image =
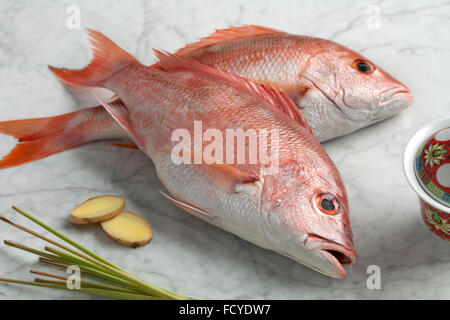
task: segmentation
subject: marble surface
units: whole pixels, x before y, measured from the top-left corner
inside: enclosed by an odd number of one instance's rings
[[[295,33],[328,38],[361,52],[410,87],[416,103],[396,117],[325,144],[326,149],[339,168],[348,189],[355,243],[360,258],[343,280],[329,279],[275,253],[266,251],[188,215],[167,202],[157,190],[162,189],[150,160],[140,153],[116,148],[103,143],[90,144],[25,166],[0,171],[0,212],[12,218],[11,204],[28,209],[52,225],[141,277],[161,286],[200,298],[337,299],[450,298],[450,245],[430,233],[421,220],[417,199],[407,184],[401,169],[402,152],[409,138],[419,127],[435,119],[450,116],[449,72],[450,68],[450,3],[443,1],[209,1],[30,1],[2,0],[0,6],[0,120],[49,116],[71,111],[94,104],[92,96],[79,92],[75,95],[65,89],[46,68],[48,64],[79,68],[89,61],[90,52],[85,32],[66,28],[67,8],[74,3],[81,8],[81,26],[101,30],[145,63],[154,61],[152,47],[170,51],[211,33],[214,29],[243,24],[259,24]],[[79,202],[94,194],[119,193],[128,199],[128,208],[144,215],[153,227],[154,239],[150,245],[134,250],[117,246],[97,227],[76,227],[68,222],[68,212]],[[0,247],[0,277],[33,278],[28,272],[30,266],[38,268],[35,257],[2,245]],[[0,299],[75,299],[92,297],[42,289],[26,289],[12,285],[0,285]],[[40,248],[43,243],[0,223],[0,238],[17,240]],[[378,265],[381,271],[381,290],[369,290],[366,285],[368,265]],[[5,155],[16,142],[12,137],[0,136],[0,155]],[[380,20],[378,26],[370,14],[380,9]],[[19,217],[17,221],[29,224]]]

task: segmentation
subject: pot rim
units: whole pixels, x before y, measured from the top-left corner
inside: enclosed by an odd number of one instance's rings
[[[405,149],[403,157],[403,170],[409,184],[421,200],[425,201],[428,204],[433,207],[446,213],[450,213],[450,208],[432,198],[423,188],[420,184],[416,176],[414,166],[416,154],[421,146],[431,137],[440,130],[444,129],[450,126],[450,118],[445,118],[429,123],[416,132],[410,139]]]

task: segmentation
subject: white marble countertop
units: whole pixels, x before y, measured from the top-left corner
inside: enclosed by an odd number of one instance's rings
[[[80,68],[89,61],[90,50],[84,32],[66,28],[67,8],[70,4],[80,5],[82,26],[102,31],[145,63],[153,62],[152,47],[171,51],[210,33],[215,29],[244,24],[259,24],[295,33],[328,38],[363,53],[408,86],[415,98],[414,104],[398,116],[345,137],[326,143],[325,147],[339,168],[348,189],[355,243],[359,258],[343,280],[329,279],[277,254],[264,250],[190,216],[167,202],[157,190],[162,189],[151,161],[141,153],[117,148],[100,142],[75,149],[24,166],[0,171],[0,211],[12,217],[10,206],[14,204],[27,209],[59,229],[144,279],[169,289],[200,298],[300,299],[423,298],[450,298],[450,245],[432,234],[421,220],[417,198],[407,184],[401,169],[402,152],[409,138],[419,127],[438,118],[450,116],[450,3],[442,1],[206,1],[45,1],[2,0],[0,7],[0,120],[50,116],[76,110],[81,106],[94,105],[92,99],[74,98],[48,70],[47,64]],[[68,222],[68,212],[78,203],[95,194],[119,194],[128,198],[128,208],[142,214],[152,225],[155,239],[147,246],[134,250],[116,245],[97,227],[76,227]],[[0,277],[33,278],[28,272],[30,266],[37,267],[36,257],[7,247],[1,243],[0,248]],[[17,299],[92,298],[88,296],[44,289],[24,288],[13,285],[0,285],[0,299]],[[43,243],[0,223],[0,239],[11,239],[41,247]],[[368,265],[378,265],[381,270],[381,290],[369,290],[366,285]],[[0,155],[5,155],[16,142],[13,138],[0,136]],[[373,28],[368,11],[381,10],[379,28]]]

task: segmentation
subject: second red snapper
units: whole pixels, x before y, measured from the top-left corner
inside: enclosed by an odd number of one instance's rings
[[[171,195],[166,197],[173,203],[191,214],[264,248],[278,252],[330,277],[341,278],[346,274],[342,264],[353,263],[356,259],[349,216],[346,191],[337,169],[313,134],[295,105],[283,94],[256,84],[243,78],[201,63],[192,59],[157,53],[162,69],[146,67],[99,32],[90,30],[94,51],[93,62],[83,70],[73,70],[52,68],[53,72],[65,82],[81,86],[103,87],[114,91],[122,100],[112,103],[100,102],[142,151],[150,157],[155,165],[158,176]],[[260,156],[256,163],[220,163],[207,164],[203,161],[198,164],[175,163],[171,150],[179,143],[173,140],[173,133],[182,128],[195,138],[196,134],[194,124],[197,120],[201,123],[204,129],[211,128],[224,134],[229,129],[253,130],[270,132],[268,145],[272,155],[276,154],[277,171],[268,171],[275,161],[271,156],[270,163],[262,163]],[[198,151],[194,141],[188,143],[192,151],[188,152],[188,159],[197,157]],[[233,151],[233,156],[239,157],[237,146]],[[221,154],[214,153],[215,159]]]

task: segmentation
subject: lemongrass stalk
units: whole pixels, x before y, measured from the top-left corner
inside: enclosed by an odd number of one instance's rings
[[[71,257],[65,258],[42,251],[17,243],[13,241],[8,240],[4,240],[4,243],[9,246],[41,256],[46,258],[50,260],[54,260],[58,262],[67,263],[71,265],[77,265],[82,269],[86,266],[82,266],[82,261],[72,260],[69,258]],[[106,274],[101,271],[94,268],[87,267],[92,271],[98,274],[102,275],[102,277],[110,279],[112,281],[124,284],[132,287],[138,290],[134,284],[127,281],[121,281],[115,277],[111,275]]]
[[[9,240],[4,240],[4,244],[18,249],[32,253],[39,256],[44,257],[51,260],[55,258],[56,258],[57,260],[58,256],[36,249],[29,247],[13,241]]]
[[[114,268],[124,271],[124,270],[105,259],[97,254],[81,245],[75,241],[49,226],[25,211],[15,206],[12,206],[12,209],[19,213],[23,216],[42,227],[56,236],[61,239],[88,255]]]
[[[30,229],[16,223],[15,223],[4,217],[0,216],[0,221],[2,221],[21,230],[41,239],[57,246],[63,249],[90,261],[95,263],[98,261],[86,255],[80,253],[60,243],[49,238]],[[104,278],[110,278],[107,280],[111,280],[113,276],[112,276],[107,273],[100,271],[99,270],[97,274],[105,275],[101,277]],[[115,277],[113,278],[117,278],[113,280],[118,280],[123,283],[123,282],[127,285],[132,285],[133,287],[133,284],[127,281],[122,281],[120,281],[121,279]],[[87,266],[86,267],[92,270],[96,270]],[[114,281],[114,282],[118,282],[119,281]]]
[[[30,214],[15,206],[11,207],[19,213],[30,220],[52,233],[56,236],[70,244],[81,251],[87,254],[90,257],[80,257],[79,259],[75,259],[73,254],[66,254],[58,250],[61,254],[57,256],[70,260],[70,261],[82,259],[80,264],[86,266],[87,261],[91,262],[87,266],[108,274],[112,273],[118,277],[133,283],[142,291],[151,294],[156,293],[166,298],[173,299],[190,299],[190,298],[153,285],[138,278],[115,265],[88,249],[82,246],[73,240],[63,234],[52,228]],[[76,253],[79,257],[82,254]],[[60,261],[59,259],[53,259]]]
[[[74,250],[56,241],[49,238],[30,229],[18,224],[11,221],[10,220],[0,216],[0,221],[2,221],[21,230],[34,236],[40,239],[48,242],[60,248],[79,256],[92,262],[93,258],[90,257]]]
[[[89,273],[95,273],[97,276],[113,282],[120,282],[125,285],[130,286],[144,293],[151,294],[160,294],[160,290],[163,294],[172,295],[166,298],[175,299],[175,294],[179,298],[184,298],[184,296],[171,292],[153,285],[148,284],[125,271],[117,270],[90,257],[85,257],[80,256],[78,257],[72,254],[46,246],[45,250],[53,253],[59,257],[80,264],[80,268],[85,270]]]
[[[79,265],[77,266],[85,265],[85,263],[89,263],[92,267],[96,269],[101,269],[98,271],[102,271],[103,269],[99,267],[92,263],[83,261],[82,259],[77,257],[73,258],[71,256],[67,255],[64,257],[57,255],[52,254],[33,248],[24,245],[10,240],[4,240],[4,243],[9,246],[35,254],[48,259],[58,261],[56,262],[70,263],[70,265]]]
[[[72,253],[45,246],[44,248],[45,250],[63,258],[67,260],[72,261],[77,265],[81,266],[82,265],[97,269],[102,272],[109,273],[109,270],[105,268],[101,265],[95,260],[90,261]],[[114,270],[116,270],[113,268],[108,266],[109,265],[103,265]]]
[[[148,294],[153,295],[159,295],[167,299],[179,299],[183,297],[175,293],[171,292],[166,292],[166,290],[163,290],[157,286],[147,283],[128,273],[108,266],[99,262],[97,263],[115,275],[126,279],[134,283],[143,291]],[[60,250],[46,246],[45,250],[68,260],[73,259],[80,259],[82,263],[82,259],[75,256],[70,253],[64,252]]]
[[[150,295],[133,294],[108,290],[99,289],[91,288],[69,289],[65,284],[53,284],[41,282],[37,282],[18,280],[14,279],[0,278],[0,282],[12,283],[26,285],[56,289],[79,292],[111,298],[129,300],[160,300],[160,297],[148,296]]]
[[[53,248],[47,247],[44,249],[55,254],[53,254],[29,247],[19,243],[9,240],[4,240],[4,243],[9,246],[32,253],[51,260],[55,260],[60,262],[73,264],[77,265],[82,266],[86,263],[90,264],[92,268],[102,273],[102,269],[99,270],[98,266],[74,255]],[[164,298],[169,299],[183,299],[183,297],[176,294],[172,296],[168,293],[159,291],[158,287],[154,286],[155,289],[149,287],[145,285],[135,281],[131,279],[133,277],[125,273],[126,279],[134,284],[134,288],[147,294],[154,296],[155,294]],[[118,270],[105,265],[105,267],[108,267],[112,273],[121,278],[122,271]],[[139,281],[141,280],[135,278]]]
[[[95,277],[115,283],[135,289],[138,291],[141,291],[137,288],[136,288],[135,284],[121,278],[105,273],[102,272],[92,268],[84,266],[79,266],[82,273],[84,273]],[[48,264],[66,269],[70,266],[69,265],[60,263],[44,258],[40,257],[39,260],[40,262]],[[141,293],[143,293],[142,290]]]
[[[39,257],[39,262],[40,262],[54,266],[62,268],[66,270],[69,266],[69,265],[61,263],[58,263],[54,261],[41,257]]]
[[[29,273],[36,274],[53,278],[61,280],[63,280],[67,281],[68,279],[69,278],[61,275],[60,275],[49,273],[37,270],[31,269]]]
[[[136,294],[142,294],[140,293],[130,289],[117,286],[113,285],[106,284],[98,282],[86,280],[80,280],[80,285],[85,288],[88,287],[101,289],[108,290],[117,291]],[[65,281],[66,282],[66,284],[69,279],[69,277],[59,275],[40,271],[36,270],[30,270],[30,273],[36,274]]]

